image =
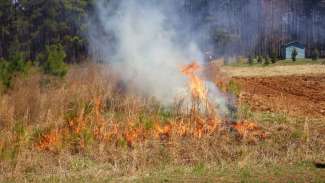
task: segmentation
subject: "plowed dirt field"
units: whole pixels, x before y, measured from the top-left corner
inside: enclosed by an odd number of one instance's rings
[[[241,87],[240,102],[248,103],[252,108],[255,111],[284,112],[291,116],[307,117],[314,118],[325,118],[325,74],[319,74],[317,75],[303,75],[299,76],[295,75],[289,76],[247,77],[233,77],[233,80]]]

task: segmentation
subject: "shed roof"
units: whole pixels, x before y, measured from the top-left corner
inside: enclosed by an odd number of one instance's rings
[[[294,42],[290,42],[283,46],[288,47],[293,46],[303,49],[306,47],[301,43],[297,41],[292,41]]]

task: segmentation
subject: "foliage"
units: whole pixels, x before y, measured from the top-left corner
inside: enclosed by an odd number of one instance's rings
[[[45,53],[41,53],[37,58],[40,63],[41,64],[44,71],[44,73],[56,76],[63,77],[65,76],[68,70],[68,68],[66,64],[64,62],[65,57],[66,59],[66,55],[63,46],[60,44],[54,44],[52,45],[47,47]]]
[[[296,57],[298,54],[297,50],[296,49],[295,47],[292,51],[291,57],[292,59],[292,61],[296,61]]]
[[[23,58],[23,54],[21,52],[17,52],[10,58],[9,71],[10,72],[12,73],[15,72],[27,73],[28,72],[30,64],[29,66],[28,62],[24,61]]]
[[[248,62],[249,65],[253,65],[254,61],[251,55],[250,57],[249,55]]]
[[[270,57],[268,56],[266,56],[264,61],[264,65],[267,66],[270,64]]]
[[[0,57],[3,57],[9,61],[9,56],[18,51],[23,52],[26,60],[34,60],[39,53],[46,49],[46,46],[55,43],[62,43],[67,51],[67,57],[72,60],[74,60],[83,54],[86,54],[86,43],[82,35],[84,34],[86,23],[85,19],[91,12],[93,0],[70,1],[66,0],[58,1],[50,1],[46,0],[30,1],[26,0],[14,1],[4,0],[0,2]]]
[[[188,16],[195,32],[197,27],[205,27],[208,33],[201,36],[201,41],[209,40],[214,41],[212,45],[220,55],[230,55],[236,53],[241,53],[248,48],[251,49],[252,53],[257,51],[261,54],[266,54],[267,50],[273,50],[279,56],[279,48],[284,40],[292,39],[297,36],[306,41],[306,45],[314,47],[318,44],[323,45],[318,49],[323,49],[324,36],[317,36],[313,39],[305,39],[314,31],[318,32],[324,29],[324,25],[312,24],[313,28],[303,27],[310,25],[306,22],[310,16],[316,16],[318,12],[323,12],[324,7],[313,1],[301,3],[296,3],[292,1],[277,1],[264,4],[273,13],[263,14],[262,4],[255,0],[252,6],[245,6],[245,2],[241,1],[224,1],[220,0],[210,1],[204,1],[186,0],[186,3],[174,2],[175,7]],[[73,62],[87,54],[87,42],[84,36],[87,26],[87,22],[94,13],[94,3],[99,2],[94,0],[82,0],[78,1],[66,0],[51,1],[47,0],[0,0],[0,56],[8,60],[10,55],[17,50],[25,53],[25,60],[34,60],[39,53],[45,50],[47,45],[58,43],[62,44],[66,50],[67,60]],[[274,30],[271,34],[262,34],[269,28],[269,24],[276,25],[280,23],[275,16],[271,16],[277,8],[272,7],[284,6],[278,13],[278,16],[283,17],[288,14],[300,14],[297,11],[303,10],[302,27],[296,25],[300,16],[293,16],[294,21],[290,22],[294,30],[281,34],[277,34]],[[264,40],[258,42],[248,39],[251,35],[255,35],[256,40]],[[254,15],[246,12],[252,12],[252,7],[256,12]],[[205,11],[214,6],[214,11]],[[264,16],[259,17],[262,13]],[[96,20],[97,17],[91,20]]]
[[[9,71],[9,64],[10,66],[9,62],[3,59],[1,59],[0,62],[0,80],[5,87],[9,87],[11,82],[11,77],[12,77]]]
[[[263,57],[259,55],[257,57],[257,63],[262,64],[263,62]]]
[[[5,88],[9,88],[11,85],[12,80],[17,73],[21,73],[26,74],[28,71],[30,67],[30,63],[27,62],[23,60],[23,58],[22,53],[18,52],[12,56],[11,57],[9,61],[3,60],[5,59],[0,59],[0,80]]]
[[[312,56],[311,54],[312,58],[313,61],[317,61],[319,59],[319,55],[320,55],[319,51],[316,47],[312,52]]]
[[[275,52],[272,52],[271,57],[271,61],[274,65],[278,60],[278,59]]]

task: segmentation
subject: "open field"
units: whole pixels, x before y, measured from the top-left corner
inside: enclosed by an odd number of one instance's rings
[[[162,106],[153,99],[136,96],[131,89],[121,88],[117,77],[102,65],[90,65],[72,66],[65,80],[44,76],[35,70],[26,77],[19,77],[15,79],[13,87],[6,93],[1,94],[0,105],[0,182],[217,182],[325,182],[325,170],[318,167],[325,162],[325,120],[323,111],[324,101],[325,75],[310,76],[303,71],[303,76],[245,77],[234,74],[232,79],[240,86],[237,118],[237,122],[247,122],[246,125],[233,127],[200,114],[180,112],[178,103],[169,107]],[[294,66],[285,70],[298,74]],[[236,68],[226,67],[229,73],[235,72]]]
[[[325,65],[318,64],[290,65],[284,65],[283,63],[278,65],[274,65],[270,67],[234,67],[226,66],[222,68],[222,72],[226,73],[240,86],[241,90],[240,101],[249,104],[253,110],[286,113],[287,115],[314,118],[325,118]]]
[[[256,76],[257,77],[262,76],[260,77],[276,76],[280,76],[301,75],[312,75],[325,74],[325,65],[315,64],[307,64],[303,65],[277,65],[265,67],[259,67],[251,66],[243,67],[225,66],[222,70],[226,73],[232,77],[252,77]]]
[[[274,112],[282,112],[292,116],[296,116],[314,118],[325,118],[325,74],[319,75],[286,76],[259,77],[235,78],[234,79],[240,86],[242,90],[240,100],[249,104],[254,110]]]

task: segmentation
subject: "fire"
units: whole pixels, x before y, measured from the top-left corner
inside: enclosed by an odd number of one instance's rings
[[[252,122],[243,121],[241,122],[237,122],[233,127],[238,133],[242,138],[253,137],[258,137],[262,139],[265,139],[267,136],[267,134],[263,131],[261,127],[257,126],[257,124]]]
[[[180,137],[185,137],[188,133],[189,135],[190,130],[183,122],[179,122],[177,123],[176,123],[174,127],[175,127],[176,136],[177,135]]]
[[[126,141],[129,147],[133,147],[132,146],[137,140],[142,139],[145,137],[145,133],[143,128],[130,128],[132,129],[127,129],[124,134],[124,138]]]
[[[193,63],[186,66],[180,71],[189,78],[190,91],[191,91],[194,103],[199,102],[207,107],[209,113],[201,113],[197,111],[189,116],[188,117],[171,119],[163,124],[157,118],[154,124],[153,128],[146,128],[140,124],[135,125],[134,121],[130,120],[125,124],[108,118],[103,115],[103,107],[101,98],[94,98],[94,107],[91,112],[86,113],[83,107],[74,118],[68,119],[66,124],[58,128],[48,131],[42,135],[36,144],[36,148],[39,150],[51,151],[56,152],[65,139],[68,139],[73,136],[83,137],[83,133],[91,133],[95,140],[101,143],[113,143],[118,144],[119,140],[123,139],[129,147],[131,147],[146,140],[158,139],[163,142],[171,141],[176,138],[190,138],[201,139],[210,136],[223,130],[223,126],[221,125],[223,121],[213,109],[208,100],[208,91],[205,86],[205,81],[198,76],[198,71],[202,68],[197,63]],[[238,133],[241,138],[248,138],[252,137],[256,139],[256,137],[262,139],[266,138],[266,133],[255,123],[243,121],[230,126]],[[80,138],[77,142],[78,147],[81,151],[89,144],[84,138]],[[4,145],[0,142],[0,148]]]
[[[58,143],[59,145],[59,135],[58,130],[53,130],[48,133],[43,135],[42,136],[40,141],[37,145],[36,143],[36,147],[38,150],[42,150],[55,151],[55,147]]]
[[[172,135],[171,134],[173,127],[171,124],[168,124],[162,127],[158,124],[156,124],[155,127],[156,132],[155,133],[156,137],[158,137],[163,140],[164,139],[168,138]]]
[[[190,90],[192,94],[192,111],[197,112],[198,106],[203,107],[210,116],[209,117],[213,116],[213,118],[220,119],[221,119],[216,110],[217,110],[213,104],[213,102],[209,101],[208,94],[208,89],[206,86],[206,82],[209,82],[200,78],[198,74],[198,71],[203,70],[205,69],[195,62],[192,63],[183,67],[181,71],[183,74],[189,78],[189,82]]]
[[[207,99],[207,93],[208,93],[203,81],[203,80],[200,79],[196,73],[196,72],[200,70],[201,68],[197,63],[193,62],[193,63],[186,66],[182,69],[182,73],[185,75],[190,79],[189,83],[193,97],[201,100],[202,101],[206,101]]]

